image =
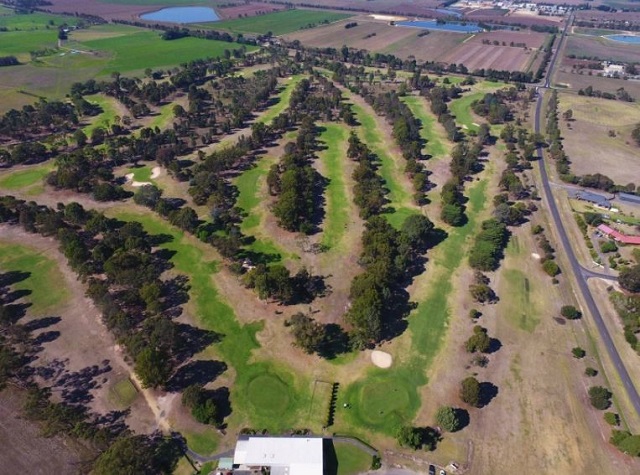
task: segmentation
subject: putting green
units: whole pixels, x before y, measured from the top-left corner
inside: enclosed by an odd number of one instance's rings
[[[279,416],[285,413],[291,404],[290,389],[284,381],[275,375],[267,373],[257,376],[250,381],[247,386],[247,394],[249,402],[257,412],[263,415]]]

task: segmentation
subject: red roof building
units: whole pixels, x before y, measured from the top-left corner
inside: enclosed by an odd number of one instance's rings
[[[597,227],[598,230],[612,238],[616,241],[625,244],[640,245],[640,236],[628,236],[604,224],[602,224]]]

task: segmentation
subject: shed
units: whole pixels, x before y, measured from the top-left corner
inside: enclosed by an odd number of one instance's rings
[[[621,192],[617,194],[618,199],[622,201],[627,202],[638,205],[640,205],[640,196],[638,195]]]
[[[271,475],[323,475],[324,467],[323,437],[272,437],[246,436],[242,435],[237,441],[234,456],[234,465],[241,469],[255,467],[269,467]]]

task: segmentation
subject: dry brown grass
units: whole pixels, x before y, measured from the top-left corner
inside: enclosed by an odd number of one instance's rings
[[[560,117],[565,110],[572,109],[575,120],[570,121],[560,120],[565,149],[571,161],[571,169],[574,174],[581,175],[591,173],[601,173],[610,177],[617,183],[624,185],[630,182],[638,182],[640,175],[640,161],[638,157],[639,150],[631,138],[631,130],[640,119],[640,106],[636,103],[630,103],[580,96],[573,94],[563,93],[559,95],[560,101]],[[611,130],[615,133],[614,138],[608,134]]]

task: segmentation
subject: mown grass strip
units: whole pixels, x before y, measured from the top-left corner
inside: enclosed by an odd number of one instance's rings
[[[349,221],[349,203],[344,176],[345,172],[342,161],[347,160],[345,152],[348,135],[346,128],[341,124],[328,123],[323,125],[324,129],[318,140],[325,145],[326,149],[319,154],[319,158],[324,164],[329,183],[326,189],[326,213],[322,239],[322,244],[330,248],[337,246],[345,234],[347,225]]]
[[[436,133],[435,129],[437,121],[436,117],[427,109],[427,105],[424,98],[417,96],[407,96],[402,99],[410,109],[414,116],[421,121],[421,128],[420,132],[421,136],[426,143],[425,148],[426,154],[436,159],[444,158],[447,153],[447,149],[441,137]]]

